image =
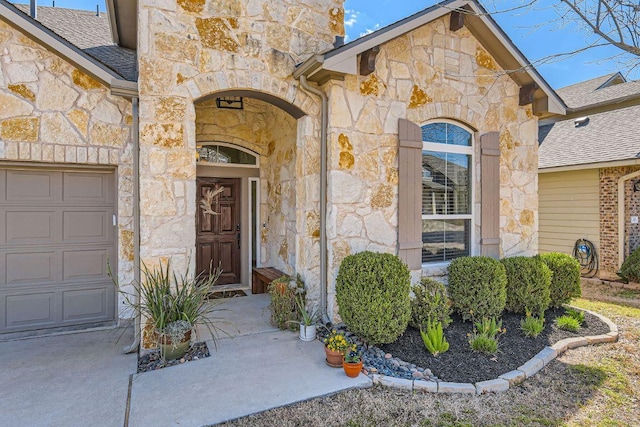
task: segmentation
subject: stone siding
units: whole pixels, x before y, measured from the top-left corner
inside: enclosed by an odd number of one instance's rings
[[[640,170],[640,167],[626,167],[604,168],[600,169],[600,186],[599,190],[600,208],[600,251],[599,255],[600,265],[600,275],[605,278],[610,277],[615,277],[619,267],[618,246],[619,239],[618,234],[619,219],[618,214],[618,182],[620,178],[633,172]],[[640,224],[631,224],[630,219],[631,215],[640,216],[640,193],[633,193],[633,184],[638,178],[627,180],[625,186],[625,257],[638,246],[640,233]]]
[[[100,165],[116,167],[119,229],[118,237],[119,251],[118,273],[120,282],[124,284],[132,283],[133,275],[133,204],[131,138],[132,113],[130,100],[110,95],[108,88],[25,36],[0,20],[0,167],[3,161],[66,165]]]
[[[438,119],[452,120],[474,130],[474,210],[476,214],[473,229],[475,245],[472,249],[474,254],[479,254],[480,170],[479,135],[494,130],[500,132],[500,208],[501,256],[530,255],[537,253],[538,198],[537,193],[537,117],[533,115],[531,105],[518,107],[519,87],[502,69],[465,27],[454,33],[448,30],[448,17],[443,17],[382,45],[376,60],[376,71],[368,76],[347,76],[344,82],[333,81],[327,85],[330,98],[330,184],[329,257],[331,277],[335,278],[340,262],[345,255],[365,250],[374,250],[395,253],[397,242],[397,149],[398,118],[406,118],[419,124]],[[437,268],[433,275],[442,275],[442,268]]]
[[[269,224],[263,238],[263,261],[300,273],[309,286],[317,286],[319,274],[319,247],[316,235],[319,203],[319,170],[320,100],[302,91],[292,75],[297,63],[332,46],[335,36],[344,34],[342,0],[265,1],[213,0],[188,0],[168,1],[140,0],[138,4],[138,40],[141,141],[141,157],[167,159],[157,163],[158,169],[148,162],[141,164],[141,225],[142,229],[141,258],[148,263],[171,257],[176,269],[185,269],[189,259],[193,272],[195,241],[195,190],[196,168],[195,148],[198,132],[220,134],[216,130],[197,127],[196,105],[214,98],[216,93],[237,89],[248,90],[271,95],[296,106],[307,115],[296,121],[284,118],[285,113],[270,109],[261,128],[253,128],[251,137],[235,135],[232,142],[271,155],[261,156],[262,221]],[[246,133],[226,126],[223,131]]]

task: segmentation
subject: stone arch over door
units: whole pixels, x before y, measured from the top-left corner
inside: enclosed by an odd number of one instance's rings
[[[307,218],[312,222],[318,215],[319,201],[319,189],[314,188],[318,180],[319,166],[319,116],[306,113],[301,107],[273,94],[247,89],[228,89],[206,94],[193,102],[194,148],[203,143],[214,141],[226,142],[253,151],[259,155],[259,182],[260,192],[259,211],[261,228],[259,234],[261,251],[258,255],[262,266],[275,267],[289,274],[299,273],[308,277],[318,256],[314,254],[316,239],[305,239],[305,230],[310,228]],[[243,110],[219,109],[215,103],[216,97],[243,96]],[[204,167],[198,163],[196,176],[214,176],[224,167]],[[306,95],[297,98],[310,102],[314,100]],[[309,104],[309,110],[319,112],[319,108]],[[255,121],[263,124],[255,127]],[[246,264],[241,270],[246,271]],[[224,172],[228,174],[228,167]]]

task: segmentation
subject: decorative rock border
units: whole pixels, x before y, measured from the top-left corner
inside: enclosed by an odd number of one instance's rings
[[[435,380],[411,380],[376,374],[369,375],[374,384],[380,384],[384,386],[419,392],[481,394],[493,392],[502,392],[534,375],[556,358],[567,350],[583,346],[604,343],[617,342],[619,334],[617,325],[606,317],[594,312],[573,306],[567,306],[580,310],[598,317],[601,321],[609,326],[610,332],[602,335],[568,338],[559,341],[551,346],[547,346],[530,360],[515,370],[506,373],[495,379],[471,383],[460,383]]]

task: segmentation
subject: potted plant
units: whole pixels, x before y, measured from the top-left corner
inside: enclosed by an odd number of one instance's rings
[[[326,362],[330,367],[338,368],[342,366],[343,357],[346,351],[351,348],[351,344],[347,340],[342,332],[332,329],[324,340],[326,358]]]
[[[109,270],[109,274],[127,304],[136,314],[151,323],[153,332],[158,336],[158,346],[164,358],[170,360],[182,357],[189,349],[192,332],[197,324],[205,325],[210,332],[215,346],[217,334],[220,330],[214,323],[214,319],[210,316],[216,309],[218,302],[210,301],[206,298],[223,271],[219,268],[213,269],[209,273],[191,277],[188,269],[182,276],[171,271],[170,262],[150,269],[144,263],[141,270],[142,276],[141,282],[132,284],[134,293],[129,291],[124,287],[120,286]]]
[[[354,345],[349,352],[345,353],[342,366],[347,376],[354,378],[358,376],[361,371],[363,366],[363,362],[361,354],[357,350]]]
[[[303,294],[299,293],[295,298],[296,305],[298,309],[300,318],[299,324],[300,329],[299,336],[302,341],[308,342],[316,339],[317,328],[316,323],[319,317],[316,308],[307,308]]]

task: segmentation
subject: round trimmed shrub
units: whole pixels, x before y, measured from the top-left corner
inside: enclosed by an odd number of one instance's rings
[[[581,268],[579,262],[572,257],[566,254],[554,252],[555,253],[546,253],[540,255],[541,260],[545,263],[552,273],[550,288],[550,307],[558,308],[565,304],[570,302],[573,298],[581,297],[580,272]]]
[[[366,342],[374,345],[394,342],[406,330],[411,314],[411,309],[409,296],[410,286],[410,273],[407,266],[395,255],[367,251],[345,257],[341,263],[336,281],[336,298],[339,309],[339,314],[349,330],[357,335]]]
[[[484,256],[454,258],[449,267],[448,291],[453,310],[457,312],[464,320],[479,320],[500,317],[505,307],[506,295],[506,284],[507,280],[504,266],[498,261],[492,258]]]
[[[550,302],[550,285],[552,272],[538,256],[530,257],[519,256],[517,257],[506,258],[501,261],[505,267],[507,279],[507,295],[505,308],[509,311],[516,313],[529,314],[542,317],[549,306]]]
[[[451,310],[450,303],[447,293],[446,287],[442,283],[430,278],[423,277],[419,283],[412,286],[411,289],[414,295],[411,299],[411,316],[410,325],[418,329],[426,331],[429,323],[435,321],[440,322],[445,329],[451,322],[450,314]]]
[[[627,282],[640,282],[640,247],[631,253],[624,261],[622,265],[618,274],[621,278]]]

